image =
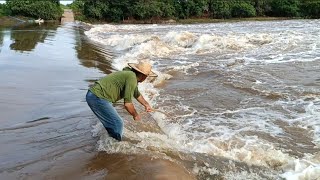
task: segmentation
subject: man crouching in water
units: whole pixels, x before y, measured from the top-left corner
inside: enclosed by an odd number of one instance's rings
[[[124,104],[125,108],[132,116],[134,120],[141,120],[140,116],[137,112],[132,102],[134,96],[145,108],[146,112],[150,112],[153,110],[149,104],[140,93],[138,89],[137,83],[142,82],[149,76],[154,77],[158,77],[155,73],[151,71],[151,65],[146,62],[141,62],[137,64],[133,63],[128,63],[128,67],[124,68],[123,71],[114,72],[110,74],[96,82],[95,82],[94,86],[89,89],[86,96],[86,100],[89,106],[94,113],[99,119],[107,131],[110,136],[120,141],[121,141],[122,137],[123,129],[123,121],[112,104],[121,99],[124,99]]]

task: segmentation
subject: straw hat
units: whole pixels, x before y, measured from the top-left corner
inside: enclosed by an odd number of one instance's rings
[[[143,74],[147,76],[153,77],[157,77],[157,73],[156,75],[151,69],[151,64],[147,62],[142,62],[138,63],[128,63],[128,66]]]

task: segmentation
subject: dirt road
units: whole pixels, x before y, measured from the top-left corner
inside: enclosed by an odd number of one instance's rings
[[[74,15],[71,9],[65,9],[63,15],[61,19],[61,23],[69,22],[73,22],[74,20]]]

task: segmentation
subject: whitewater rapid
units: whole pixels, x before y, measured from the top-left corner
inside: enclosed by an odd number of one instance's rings
[[[156,112],[151,115],[162,132],[158,133],[146,131],[125,130],[125,136],[138,141],[138,143],[126,142],[115,142],[104,133],[102,127],[98,122],[93,131],[95,136],[100,135],[99,149],[111,153],[141,153],[145,154],[159,152],[159,157],[174,159],[168,155],[168,151],[181,152],[188,154],[197,153],[209,156],[218,156],[250,165],[265,167],[270,171],[259,174],[240,171],[223,172],[226,179],[259,179],[265,177],[290,179],[315,179],[320,178],[320,72],[320,20],[293,20],[288,21],[247,22],[185,25],[92,25],[91,29],[85,32],[90,39],[103,45],[107,49],[111,49],[116,55],[112,60],[113,69],[120,70],[129,63],[135,63],[142,59],[148,59],[158,75],[158,79],[142,83],[139,87],[154,107],[158,108],[162,112]],[[205,172],[212,175],[221,173],[217,168],[208,164],[200,168],[196,163],[192,173],[199,174]],[[301,141],[298,140],[300,132],[304,135]]]

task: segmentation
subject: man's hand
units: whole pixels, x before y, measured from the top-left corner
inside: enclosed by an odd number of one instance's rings
[[[152,112],[153,111],[152,107],[148,104],[146,104],[145,107],[145,111],[148,112]]]
[[[140,115],[138,114],[135,116],[133,116],[133,119],[136,121],[140,121],[141,119]]]

